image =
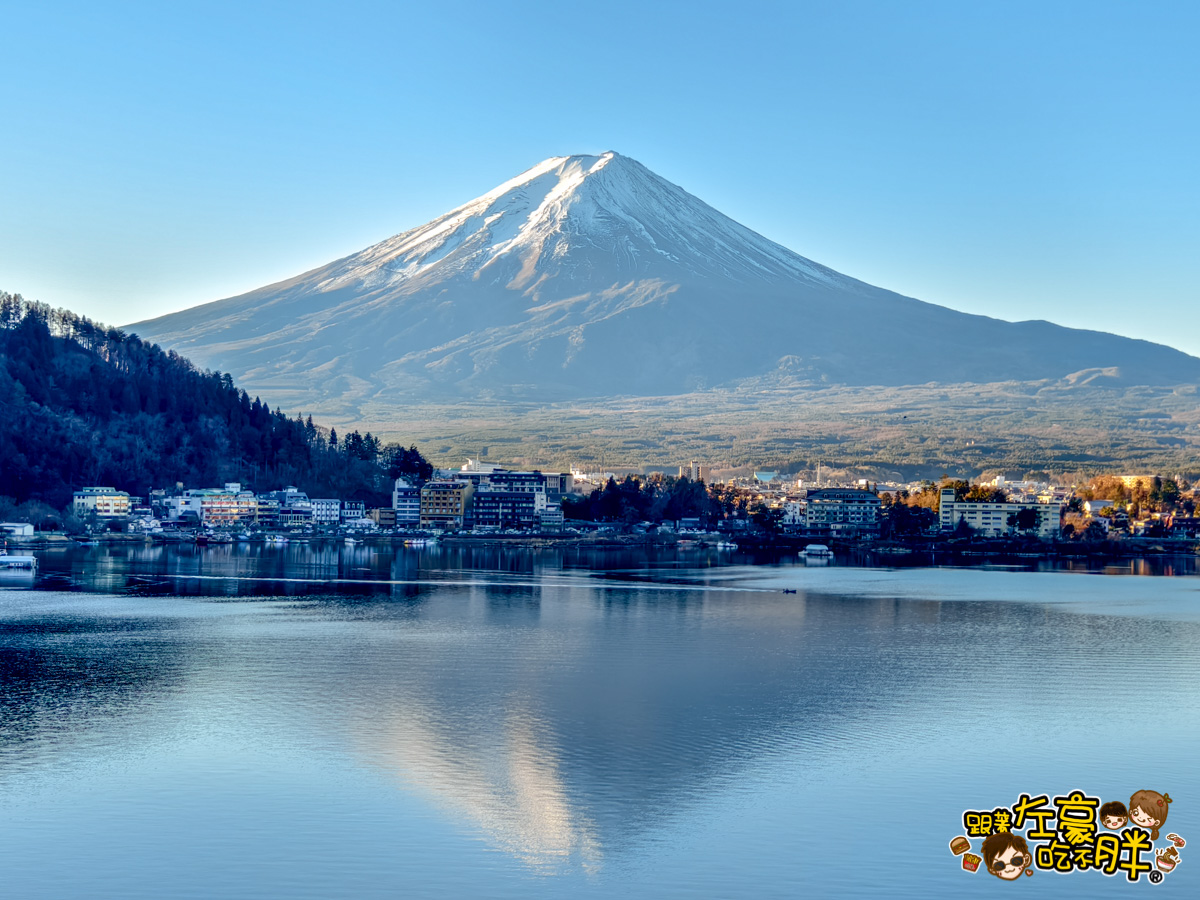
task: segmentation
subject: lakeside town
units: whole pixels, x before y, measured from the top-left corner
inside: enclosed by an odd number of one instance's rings
[[[751,476],[707,483],[705,468],[694,460],[674,474],[618,475],[611,473],[519,471],[469,458],[459,469],[435,469],[430,478],[396,477],[389,505],[369,506],[359,500],[312,496],[292,486],[256,494],[235,482],[216,487],[173,486],[139,497],[108,486],[85,486],[75,490],[69,516],[0,523],[0,531],[13,545],[131,540],[209,544],[337,539],[346,541],[387,540],[418,545],[441,539],[653,542],[745,548],[831,546],[841,549],[864,548],[895,556],[941,547],[1031,555],[1065,555],[1085,547],[1089,553],[1199,552],[1200,532],[1195,490],[1184,478],[1144,474],[1093,477],[1088,483],[1067,486],[998,476],[986,481],[943,480],[906,483],[825,483],[760,471]]]

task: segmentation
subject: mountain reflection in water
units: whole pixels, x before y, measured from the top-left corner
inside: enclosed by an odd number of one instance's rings
[[[419,797],[513,861],[511,872],[449,837],[410,836],[405,857],[360,857],[354,875],[382,893],[415,879],[436,883],[453,867],[473,893],[504,895],[587,891],[662,896],[708,878],[716,894],[792,895],[803,886],[858,895],[952,893],[963,884],[938,863],[966,805],[1012,800],[1017,792],[1163,783],[1180,796],[1200,795],[1195,762],[1187,753],[1200,729],[1200,632],[1193,579],[1137,579],[1174,610],[1169,621],[1130,579],[1032,573],[770,569],[708,565],[706,557],[604,561],[609,570],[553,555],[456,552],[452,557],[361,548],[217,555],[148,550],[43,568],[80,586],[120,583],[127,596],[29,591],[4,592],[0,660],[0,787],[20,799],[30,777],[68,799],[75,787],[60,771],[91,771],[99,760],[148,752],[147,772],[170,767],[173,754],[205,760],[194,789],[172,781],[187,805],[223,781],[230,759],[267,779],[271,766],[310,765],[346,790],[377,778],[375,834]],[[849,873],[818,864],[840,854],[845,836],[812,811],[817,795],[853,805],[866,793],[885,817],[906,827]],[[317,594],[219,602],[166,595],[155,579],[235,594],[355,570],[395,584],[341,584]],[[0,828],[0,838],[24,843],[16,881],[98,824],[53,819],[45,832]],[[266,798],[253,814],[226,811],[231,836],[266,833],[293,859],[297,830]],[[348,877],[345,855],[300,857],[295,894],[327,896]],[[1173,711],[1151,754],[1134,728],[1118,728],[1099,741],[1101,722],[1136,721],[1152,685],[1154,702]],[[253,896],[277,894],[279,882],[258,883],[236,866],[203,876],[210,891],[228,877]],[[329,847],[345,847],[354,831],[320,808]],[[185,853],[185,833],[154,848],[168,863]],[[1052,602],[1081,589],[1104,613]],[[135,796],[105,816],[150,816]],[[896,877],[904,858],[923,860],[921,877]],[[1055,885],[1084,895],[1094,882],[1078,875]],[[137,868],[138,849],[121,846],[113,858]],[[552,882],[525,882],[521,871],[540,873]]]

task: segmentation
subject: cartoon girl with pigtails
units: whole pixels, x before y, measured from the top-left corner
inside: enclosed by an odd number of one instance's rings
[[[1150,830],[1152,841],[1157,841],[1159,834],[1159,830],[1167,818],[1168,806],[1172,801],[1169,794],[1162,794],[1149,790],[1141,790],[1132,795],[1129,804],[1129,819],[1131,823]]]

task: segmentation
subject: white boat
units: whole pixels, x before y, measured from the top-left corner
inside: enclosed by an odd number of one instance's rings
[[[362,543],[361,540],[351,537],[346,537],[345,540],[345,544],[349,546],[353,546]]]
[[[807,559],[827,559],[832,558],[833,553],[827,545],[819,544],[809,544],[799,554]]]
[[[0,570],[22,570],[35,571],[37,568],[37,559],[34,555],[13,554],[9,554],[6,549],[0,547]]]
[[[267,534],[264,539],[267,544],[280,545],[288,543],[288,538],[277,534]]]

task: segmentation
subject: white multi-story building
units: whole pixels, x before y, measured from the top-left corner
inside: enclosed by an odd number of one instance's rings
[[[311,499],[312,513],[312,522],[316,525],[338,525],[341,519],[341,501],[337,499],[329,499]]]
[[[805,505],[801,500],[786,500],[783,504],[783,517],[781,523],[786,526],[802,526],[806,524],[806,514]]]
[[[421,493],[419,489],[409,484],[408,480],[402,477],[395,480],[393,494],[393,508],[395,512],[395,527],[416,527],[420,525],[421,511]]]
[[[1060,534],[1062,504],[1057,502],[1044,503],[980,502],[957,501],[955,491],[951,488],[941,490],[940,499],[940,526],[943,531],[953,531],[961,521],[978,533],[987,536],[998,536],[1017,532],[1015,518],[1022,510],[1031,509],[1037,514],[1036,535],[1046,540],[1056,537]],[[1015,521],[1010,525],[1010,517]]]
[[[128,516],[130,511],[130,494],[111,487],[86,487],[73,494],[73,508],[76,515],[82,516],[94,512],[99,518],[111,518]]]

